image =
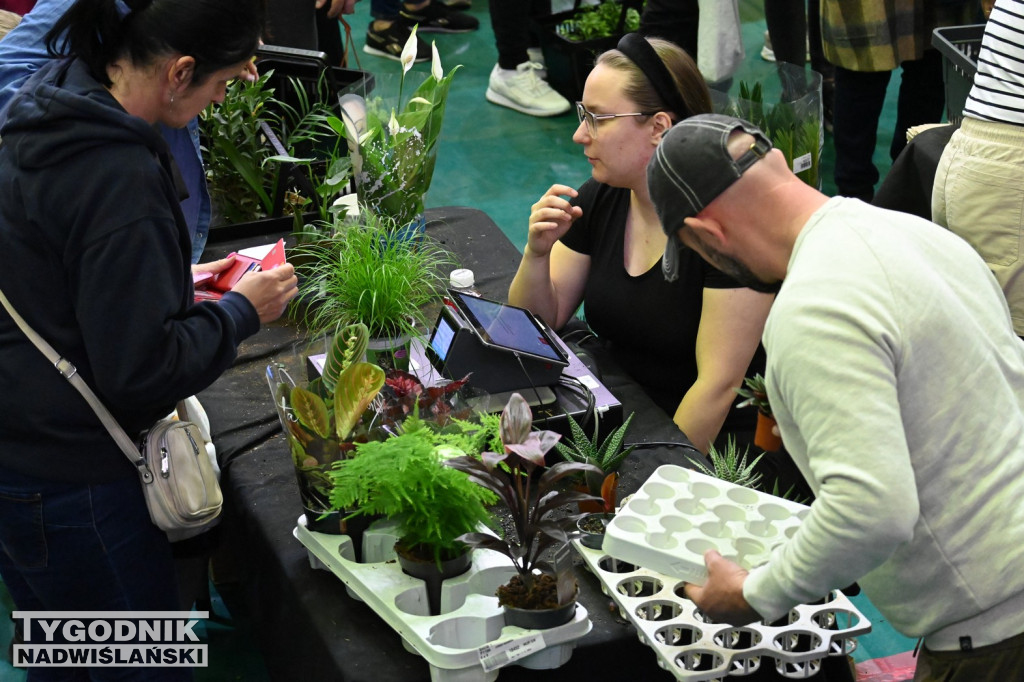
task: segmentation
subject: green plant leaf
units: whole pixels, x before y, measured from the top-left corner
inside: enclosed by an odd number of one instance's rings
[[[300,424],[322,438],[328,438],[330,434],[329,417],[327,407],[320,397],[301,387],[297,386],[291,389],[290,400],[291,407]]]
[[[334,405],[335,426],[338,439],[347,440],[353,429],[371,402],[385,383],[385,372],[379,367],[369,363],[357,362],[346,368],[338,378],[335,392]]]

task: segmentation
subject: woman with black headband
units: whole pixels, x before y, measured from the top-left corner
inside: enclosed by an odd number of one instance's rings
[[[740,412],[725,422],[755,352],[772,298],[746,289],[710,266],[692,251],[682,253],[676,280],[667,282],[660,269],[666,238],[648,194],[645,168],[663,134],[678,120],[712,109],[708,90],[692,58],[671,42],[629,34],[615,48],[600,55],[585,85],[582,102],[576,103],[580,122],[574,136],[592,166],[592,176],[578,191],[566,185],[554,184],[531,209],[527,247],[509,294],[510,302],[530,309],[555,329],[561,329],[583,302],[587,322],[616,360],[674,420],[695,446],[705,452],[721,431],[750,431],[755,415]]]

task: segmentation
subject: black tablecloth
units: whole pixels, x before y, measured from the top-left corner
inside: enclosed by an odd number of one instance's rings
[[[291,322],[282,321],[266,327],[242,345],[236,365],[199,397],[209,415],[222,472],[226,514],[220,530],[229,568],[223,574],[237,580],[272,678],[282,680],[365,680],[375,682],[398,680],[429,680],[429,667],[422,658],[405,651],[397,634],[367,606],[348,597],[342,584],[331,572],[311,569],[305,548],[291,535],[302,509],[287,443],[279,428],[264,371],[269,362],[284,362],[301,376],[306,344],[301,331]],[[580,599],[593,621],[593,630],[580,641],[569,663],[554,671],[532,671],[513,666],[501,670],[500,680],[611,679],[617,674],[631,680],[672,679],[657,666],[654,652],[640,643],[632,627],[616,617],[596,578],[579,567]],[[503,301],[521,256],[484,212],[464,208],[444,208],[427,211],[428,233],[451,249],[465,266],[474,269],[478,289],[485,296]],[[670,419],[630,380],[604,358],[597,357],[603,381],[623,405],[625,415],[636,412],[628,441],[687,443]],[[657,466],[665,463],[686,464],[681,448],[662,445],[635,450],[621,468],[620,495],[635,491]],[[279,235],[256,235],[208,246],[208,256],[215,257],[239,248],[273,241]],[[826,661],[833,680],[852,680],[844,658]]]

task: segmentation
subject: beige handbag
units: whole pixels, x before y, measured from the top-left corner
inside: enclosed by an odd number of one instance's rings
[[[14,309],[4,294],[0,291],[0,302],[26,335],[63,376],[82,394],[132,464],[137,468],[152,521],[157,527],[166,532],[172,542],[195,536],[219,523],[223,500],[217,477],[206,451],[200,429],[194,423],[169,417],[160,420],[145,433],[141,448],[135,444],[78,374],[74,365],[62,357],[26,323]],[[184,405],[180,402],[177,407],[178,414],[185,417]]]

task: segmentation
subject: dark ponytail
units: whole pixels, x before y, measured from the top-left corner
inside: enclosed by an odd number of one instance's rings
[[[99,82],[110,86],[106,68],[119,58],[126,57],[135,65],[144,66],[159,58],[177,53],[196,59],[192,85],[201,84],[211,73],[245,60],[254,53],[263,30],[265,13],[264,0],[77,0],[46,35],[47,50],[54,56],[72,55],[82,59]]]

